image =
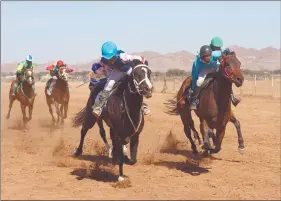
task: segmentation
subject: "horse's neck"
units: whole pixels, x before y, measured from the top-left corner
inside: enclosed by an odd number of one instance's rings
[[[140,114],[141,110],[141,108],[143,101],[143,97],[141,96],[137,93],[131,93],[127,87],[125,90],[125,97],[124,97],[126,102],[127,108],[128,106],[128,111],[130,116],[134,122],[134,123],[138,123],[139,121]]]
[[[229,109],[230,101],[231,101],[230,96],[231,95],[232,83],[227,80],[226,78],[221,75],[218,75],[217,78],[214,83],[214,93],[217,104],[219,109],[227,111]]]
[[[24,81],[22,83],[22,89],[25,95],[29,98],[31,98],[33,94],[33,92],[32,85],[30,85]]]

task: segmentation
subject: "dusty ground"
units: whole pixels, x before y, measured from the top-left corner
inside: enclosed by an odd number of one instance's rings
[[[102,161],[108,161],[107,157],[103,156],[101,148],[103,144],[96,127],[89,132],[85,141],[84,156],[79,159],[70,157],[80,138],[80,129],[73,129],[70,125],[70,120],[76,112],[84,106],[89,92],[86,86],[75,89],[76,84],[72,84],[69,116],[64,126],[55,130],[50,130],[51,118],[46,104],[42,85],[37,85],[37,91],[40,93],[35,102],[33,119],[29,125],[29,130],[26,134],[19,130],[22,118],[18,101],[13,107],[10,120],[5,119],[8,107],[8,84],[2,84],[1,141],[1,199],[156,199],[280,199],[280,99],[275,99],[256,97],[244,97],[238,108],[234,108],[236,116],[240,119],[245,142],[246,152],[242,155],[237,152],[237,137],[235,127],[229,123],[220,154],[213,154],[214,158],[200,161],[199,166],[192,164],[190,157],[190,146],[183,132],[183,128],[179,116],[170,116],[165,113],[167,107],[162,103],[173,95],[155,93],[152,98],[146,101],[149,105],[151,110],[151,116],[146,116],[145,128],[141,136],[137,165],[124,167],[125,173],[128,177],[126,181],[132,183],[126,188],[117,188],[114,181],[117,177],[117,167],[113,167]],[[172,135],[166,140],[171,131]]]

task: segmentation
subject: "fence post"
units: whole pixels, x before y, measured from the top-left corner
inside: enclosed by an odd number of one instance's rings
[[[164,80],[164,85],[162,90],[161,93],[166,93],[167,88],[166,77],[165,75]]]
[[[272,97],[274,97],[274,76],[272,74],[272,84],[271,82],[272,88]]]
[[[256,95],[256,74],[254,77],[254,95]]]

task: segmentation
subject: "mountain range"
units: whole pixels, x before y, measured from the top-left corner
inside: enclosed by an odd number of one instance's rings
[[[238,58],[242,62],[241,69],[258,70],[265,70],[269,71],[273,70],[280,69],[280,61],[281,49],[269,47],[258,50],[253,48],[247,48],[236,46],[230,46],[229,48],[235,51]],[[192,65],[196,55],[186,51],[182,51],[164,54],[160,54],[156,52],[150,51],[145,51],[143,52],[137,52],[132,54],[140,55],[144,57],[148,60],[149,64],[153,72],[157,71],[164,72],[170,69],[179,69],[187,71],[191,71]],[[74,67],[78,71],[86,71],[90,70],[93,62],[98,60],[93,60],[86,63],[77,64],[73,65],[69,64],[69,66]],[[5,64],[1,64],[1,72],[15,72],[17,63],[7,63]],[[45,67],[49,64],[37,64],[36,67],[36,72],[40,72],[45,71]]]

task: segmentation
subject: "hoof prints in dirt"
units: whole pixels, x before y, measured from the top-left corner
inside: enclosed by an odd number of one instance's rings
[[[108,182],[114,182],[117,180],[117,176],[115,173],[113,165],[108,167],[96,162],[94,165],[90,165],[89,167],[76,168],[69,174],[77,176],[77,180],[81,180],[86,178],[91,179],[93,179],[97,181]]]

